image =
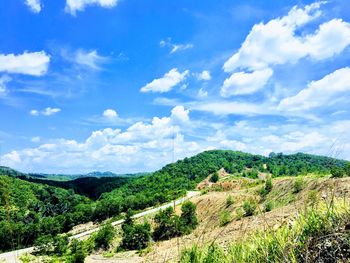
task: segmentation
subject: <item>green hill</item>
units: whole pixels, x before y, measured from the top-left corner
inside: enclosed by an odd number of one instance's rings
[[[160,170],[146,176],[126,178],[105,177],[99,178],[81,178],[67,182],[58,182],[30,177],[25,174],[19,173],[9,168],[2,168],[0,179],[0,250],[4,251],[31,245],[39,238],[67,231],[75,225],[93,220],[100,220],[119,215],[129,209],[140,210],[166,202],[177,198],[196,187],[196,185],[211,174],[223,168],[229,173],[239,176],[246,176],[254,178],[258,172],[271,173],[274,177],[283,176],[293,176],[311,173],[318,174],[329,174],[332,168],[342,169],[349,162],[326,157],[299,153],[291,155],[272,154],[268,157],[240,152],[216,150],[204,152],[192,157],[169,164]],[[74,193],[74,191],[95,198],[100,197],[95,202],[88,198]]]

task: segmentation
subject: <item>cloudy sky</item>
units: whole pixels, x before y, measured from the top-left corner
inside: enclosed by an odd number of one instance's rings
[[[350,2],[346,0],[331,0],[327,2],[246,0],[237,1],[221,0],[217,1],[111,0],[0,0],[0,125],[1,164],[29,172],[80,173],[98,170],[121,173],[155,170],[175,159],[193,155],[207,149],[231,149],[267,155],[271,151],[289,153],[304,152],[350,159]]]

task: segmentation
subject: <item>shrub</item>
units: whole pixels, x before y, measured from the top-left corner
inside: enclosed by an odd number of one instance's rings
[[[331,168],[331,177],[336,178],[340,178],[344,176],[344,170],[339,167],[334,166],[334,167]]]
[[[226,198],[226,207],[227,207],[231,206],[234,202],[234,198],[230,195]]]
[[[187,201],[182,205],[181,210],[182,211],[180,219],[181,227],[181,234],[188,234],[192,232],[192,230],[196,228],[198,224],[198,220],[196,214],[196,205],[189,201]]]
[[[154,220],[156,224],[156,226],[153,233],[153,237],[155,241],[164,240],[166,240],[174,237],[178,235],[179,235],[179,226],[180,222],[179,217],[175,214],[173,208],[169,207],[164,210],[159,211],[155,216]]]
[[[151,228],[150,223],[146,222],[143,224],[136,224],[128,225],[124,226],[124,230],[123,235],[122,242],[120,247],[124,249],[133,250],[138,250],[145,249],[148,245],[150,241],[151,237]]]
[[[259,194],[263,197],[264,197],[269,193],[271,192],[273,186],[272,181],[272,179],[270,178],[265,181],[265,185],[261,188]]]
[[[294,181],[293,192],[294,193],[298,193],[303,189],[305,181],[304,183],[304,180],[302,178],[298,178]]]
[[[219,176],[218,172],[216,172],[211,176],[209,181],[213,183],[215,183],[219,181]]]
[[[231,222],[232,221],[232,217],[230,212],[226,210],[220,212],[219,220],[220,222],[220,226],[224,226]]]
[[[101,249],[99,248],[107,249],[109,248],[112,241],[115,236],[115,231],[112,225],[111,224],[107,224],[100,228],[100,229],[96,234],[94,238],[95,248],[96,249]]]
[[[267,212],[271,211],[273,209],[274,205],[272,201],[267,201],[264,206],[264,211]]]
[[[68,248],[69,242],[68,236],[64,235],[58,235],[54,237],[53,242],[53,248],[54,248],[53,252],[55,255],[62,256],[66,253]]]
[[[70,245],[70,254],[67,259],[67,263],[84,263],[87,253],[83,242],[76,239],[73,239]]]
[[[238,220],[239,220],[243,217],[245,213],[244,210],[240,207],[236,209],[236,214],[235,218]]]
[[[311,204],[312,207],[316,206],[319,200],[317,190],[310,190],[308,193],[307,200],[309,204]]]
[[[249,216],[253,215],[257,207],[257,205],[255,201],[253,200],[248,200],[244,201],[243,205],[243,209],[245,213],[245,216]]]

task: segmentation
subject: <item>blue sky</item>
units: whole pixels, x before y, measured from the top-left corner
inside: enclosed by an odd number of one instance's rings
[[[108,170],[120,173],[156,170],[175,159],[193,155],[207,149],[231,149],[266,155],[272,151],[289,153],[304,152],[350,159],[350,11],[350,3],[346,0],[337,0],[325,2],[302,1],[208,1],[74,0],[0,0],[0,125],[1,164],[28,172],[81,173],[96,170]]]

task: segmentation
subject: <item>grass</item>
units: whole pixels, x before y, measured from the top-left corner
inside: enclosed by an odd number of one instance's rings
[[[225,210],[219,213],[221,214],[219,216],[220,226],[224,226],[231,222],[232,220],[232,216],[230,212],[226,210]]]
[[[337,262],[337,259],[350,257],[350,233],[343,230],[345,224],[349,224],[350,220],[350,215],[349,204],[344,201],[332,199],[331,200],[321,203],[314,207],[306,208],[290,225],[283,225],[275,231],[271,230],[267,231],[260,231],[242,241],[231,244],[229,248],[225,251],[219,246],[213,243],[201,248],[194,246],[182,252],[180,262],[184,263],[217,262],[233,262],[238,263],[253,262],[327,262]],[[324,247],[320,246],[324,243]]]

